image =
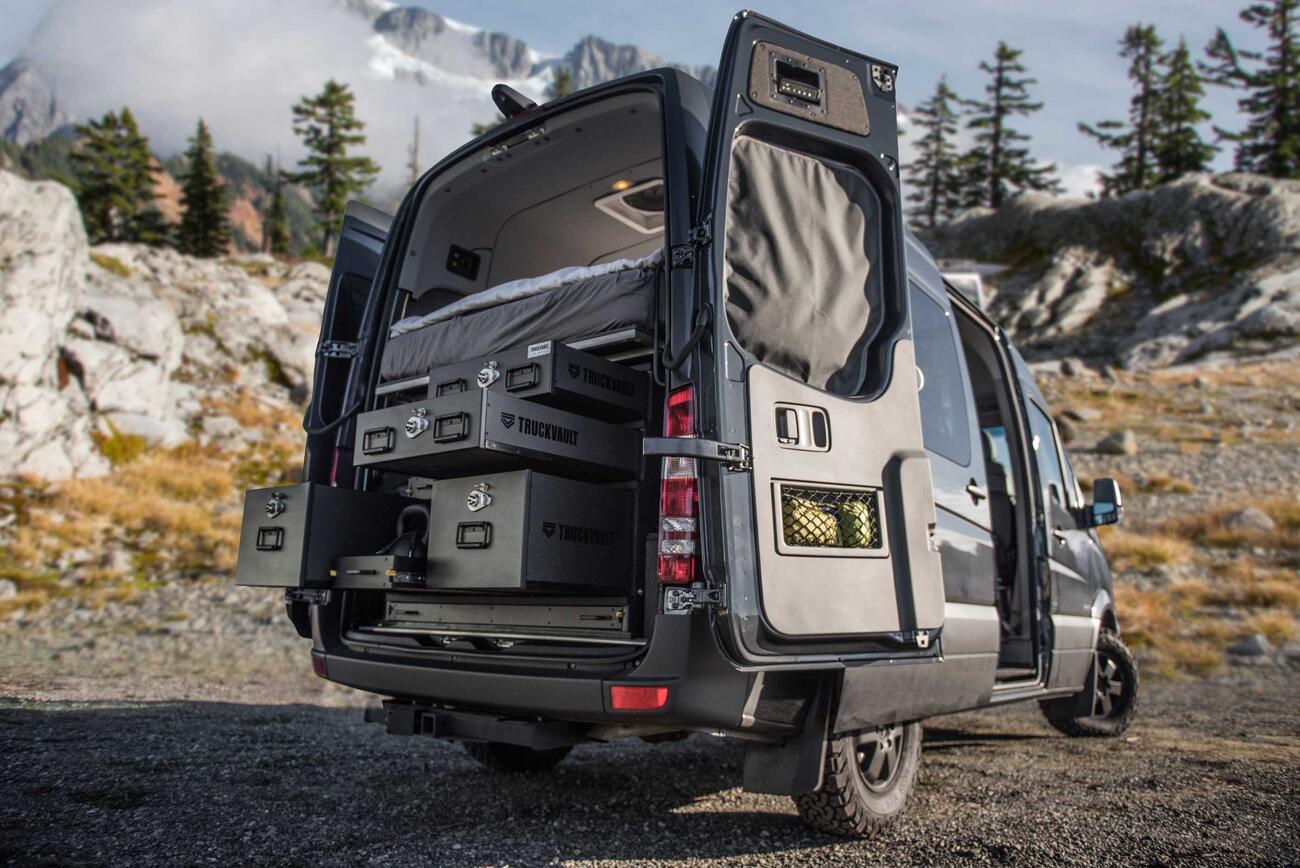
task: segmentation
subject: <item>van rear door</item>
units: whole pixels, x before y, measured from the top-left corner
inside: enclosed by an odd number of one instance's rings
[[[707,257],[696,257],[703,298],[714,308],[713,352],[702,354],[701,434],[750,447],[751,470],[717,469],[722,509],[703,528],[704,567],[709,581],[727,586],[717,622],[724,645],[738,666],[823,665],[828,661],[934,655],[944,604],[941,567],[933,538],[935,516],[929,463],[922,442],[918,395],[919,378],[911,336],[899,181],[894,66],[804,35],[747,11],[734,19],[719,67],[699,223],[711,237]]]
[[[380,263],[392,220],[391,215],[355,201],[347,204],[338,242],[321,324],[311,399],[303,426],[309,431],[303,478],[308,482],[330,483],[332,472],[337,479],[351,479],[351,435],[347,425],[329,428],[345,411],[344,398],[351,367],[356,357],[362,320]]]

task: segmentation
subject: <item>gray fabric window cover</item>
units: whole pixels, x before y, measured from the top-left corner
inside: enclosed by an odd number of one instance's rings
[[[873,265],[880,260],[880,201],[864,176],[847,165],[828,162],[743,135],[734,141],[731,155],[726,222],[725,262],[726,310],[730,328],[743,347],[764,364],[822,390],[843,395],[857,394],[865,381],[867,345],[879,327],[882,277]]]

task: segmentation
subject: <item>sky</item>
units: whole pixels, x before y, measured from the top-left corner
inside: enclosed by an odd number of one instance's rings
[[[982,96],[984,78],[977,67],[1001,39],[1024,51],[1023,62],[1038,82],[1032,94],[1046,105],[1041,112],[1020,124],[1031,137],[1034,156],[1061,164],[1070,189],[1078,189],[1078,177],[1115,160],[1076,130],[1078,122],[1124,117],[1130,93],[1125,63],[1115,55],[1123,28],[1134,22],[1153,23],[1168,43],[1185,36],[1196,57],[1220,25],[1241,44],[1254,45],[1255,35],[1237,20],[1238,0],[997,0],[917,0],[905,4],[863,0],[806,0],[790,7],[758,9],[794,27],[900,65],[899,94],[904,105],[914,105],[929,96],[940,74],[963,96]],[[499,0],[419,0],[420,5],[462,22],[515,35],[545,54],[561,54],[588,32],[619,43],[634,43],[674,61],[715,65],[724,35],[740,0],[638,0],[549,0],[545,3]],[[0,0],[5,10],[0,27],[0,58],[6,61],[20,51],[55,0]],[[1238,127],[1234,96],[1212,87],[1206,104],[1221,126]],[[219,0],[186,0],[197,8]],[[1220,154],[1219,167],[1228,167],[1229,154]]]

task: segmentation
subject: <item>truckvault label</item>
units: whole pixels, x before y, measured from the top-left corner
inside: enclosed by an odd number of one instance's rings
[[[562,542],[607,546],[613,546],[616,532],[607,530],[577,526],[555,522],[542,522],[542,532],[548,539],[555,538]]]
[[[504,428],[511,429],[517,424],[519,433],[525,435],[565,445],[576,446],[578,442],[578,431],[558,424],[539,421],[528,417],[502,412],[499,417]]]
[[[575,363],[568,363],[568,370],[571,377],[596,388],[611,392],[630,398],[635,395],[635,385],[629,381],[601,372],[592,370]]]
[[[546,341],[528,345],[527,356],[529,359],[550,354],[552,347],[552,341]]]

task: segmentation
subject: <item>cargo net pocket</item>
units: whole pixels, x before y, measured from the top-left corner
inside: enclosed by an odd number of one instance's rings
[[[851,549],[878,549],[882,547],[877,491],[781,486],[782,528],[785,545],[797,547]]]

